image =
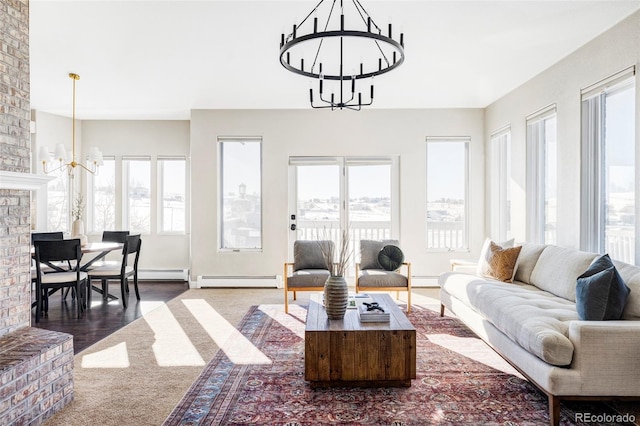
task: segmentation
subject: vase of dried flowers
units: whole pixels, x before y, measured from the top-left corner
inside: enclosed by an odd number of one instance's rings
[[[337,251],[333,244],[320,244],[326,266],[330,273],[330,277],[326,280],[324,288],[324,305],[329,320],[340,320],[344,318],[346,312],[348,301],[348,288],[346,280],[344,277],[349,261],[351,254],[349,247],[349,237],[348,230],[343,230],[342,237]]]
[[[88,243],[88,239],[84,232],[84,224],[82,220],[82,215],[85,207],[83,195],[80,193],[78,193],[74,200],[74,203],[72,209],[72,216],[74,220],[72,224],[71,239],[80,239],[82,247]]]

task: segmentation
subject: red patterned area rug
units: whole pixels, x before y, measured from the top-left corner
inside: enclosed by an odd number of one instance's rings
[[[166,420],[164,425],[283,425],[292,426],[332,424],[343,425],[549,425],[547,397],[533,387],[459,321],[450,317],[441,318],[436,312],[415,305],[408,317],[417,329],[417,377],[409,388],[354,388],[312,389],[304,379],[304,326],[307,310],[297,305],[290,306],[290,314],[284,314],[282,305],[261,305],[250,309],[238,327],[239,333],[231,337],[207,366]],[[561,425],[584,425],[579,419],[588,412],[593,421],[618,414],[603,403],[563,403]]]

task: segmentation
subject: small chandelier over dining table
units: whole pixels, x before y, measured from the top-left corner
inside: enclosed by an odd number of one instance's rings
[[[60,163],[52,169],[46,168],[50,158],[50,152],[47,147],[41,146],[38,154],[43,166],[43,170],[46,174],[65,169],[70,177],[74,177],[74,171],[78,166],[82,169],[92,174],[97,174],[99,166],[103,165],[103,155],[97,147],[91,147],[88,157],[89,162],[88,167],[76,161],[75,140],[75,121],[76,99],[76,81],[80,79],[80,75],[73,73],[69,73],[69,77],[73,80],[72,123],[72,149],[70,158],[65,149],[64,144],[60,143],[56,145],[54,156]]]
[[[358,0],[321,0],[307,16],[298,24],[294,24],[290,35],[281,34],[280,47],[280,63],[289,71],[314,79],[318,83],[317,104],[313,88],[309,89],[310,103],[312,108],[350,109],[357,110],[373,104],[374,94],[373,78],[397,68],[404,62],[404,34],[400,33],[398,42],[393,39],[392,24],[388,24],[387,36]],[[369,95],[363,93],[356,86],[363,79],[370,79]]]

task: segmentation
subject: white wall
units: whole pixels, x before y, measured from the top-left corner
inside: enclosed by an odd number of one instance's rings
[[[526,171],[526,126],[525,117],[539,109],[554,103],[557,107],[558,175],[558,219],[557,236],[559,245],[578,248],[580,244],[580,172],[581,168],[580,121],[581,89],[632,65],[636,65],[637,74],[640,70],[640,11],[636,13],[531,80],[486,108],[485,146],[488,153],[490,148],[490,133],[510,123],[512,134],[512,231],[517,240],[526,240],[526,204],[525,193]],[[640,79],[636,73],[636,147],[640,159]],[[486,180],[490,182],[491,164],[487,155]],[[490,206],[491,195],[488,190],[486,206]],[[486,227],[491,233],[489,220]]]
[[[477,253],[484,238],[484,111],[479,109],[410,110],[318,111],[310,110],[194,110],[191,117],[192,196],[192,243],[191,272],[192,280],[201,275],[228,276],[248,276],[281,275],[283,262],[288,261],[288,162],[289,156],[400,155],[400,241],[407,260],[412,262],[414,274],[420,276],[434,276],[450,268],[448,261],[451,257],[469,257],[466,253],[434,253],[426,251],[426,136],[471,136],[470,153],[470,200],[471,224],[470,229],[471,247]],[[216,144],[218,136],[261,136],[263,140],[263,250],[258,253],[223,253],[218,251],[217,172],[218,161]]]

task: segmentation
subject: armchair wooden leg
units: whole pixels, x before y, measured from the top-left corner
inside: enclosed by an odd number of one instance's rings
[[[285,286],[284,295],[284,299],[285,313],[288,313],[288,291],[286,287]]]
[[[295,289],[293,292],[293,300],[297,300],[297,295]]]
[[[410,313],[411,311],[411,290],[409,289],[407,293],[407,313]]]
[[[440,310],[440,316],[443,317],[444,315],[445,310],[445,306],[441,303]]]

